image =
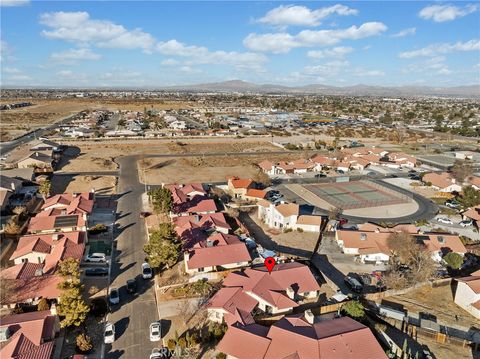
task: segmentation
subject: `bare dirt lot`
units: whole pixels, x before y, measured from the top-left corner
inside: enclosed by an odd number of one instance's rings
[[[148,158],[139,161],[139,174],[141,181],[150,184],[173,183],[206,182],[225,182],[227,176],[237,176],[245,178],[252,178],[258,173],[258,169],[255,165],[264,160],[266,156],[252,156],[244,157],[222,156],[214,157],[187,157],[183,158],[173,157],[157,159],[155,158]],[[288,154],[280,157],[283,159],[290,157],[298,158],[299,155]],[[275,160],[278,156],[269,156],[269,159]],[[146,169],[145,174],[142,168]],[[145,182],[144,175],[147,177]]]
[[[118,167],[113,158],[119,152],[111,151],[100,151],[92,146],[86,146],[81,149],[74,147],[70,147],[65,151],[57,168],[67,172],[74,171],[103,171],[116,170]]]
[[[57,175],[53,177],[52,184],[52,194],[79,192],[88,192],[94,189],[99,194],[116,194],[116,185],[117,179],[113,176],[59,176]]]
[[[461,326],[469,327],[474,326],[478,327],[480,325],[480,321],[475,318],[455,304],[451,286],[447,285],[434,288],[427,285],[405,294],[396,296],[388,297],[389,301],[397,302],[403,305],[408,310],[412,312],[427,312],[436,316],[438,320],[447,323],[454,323]],[[458,321],[455,320],[455,314],[458,318]]]

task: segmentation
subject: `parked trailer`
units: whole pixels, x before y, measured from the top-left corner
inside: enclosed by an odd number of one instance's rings
[[[395,309],[383,305],[379,305],[379,314],[384,317],[391,318],[401,321],[405,320],[407,314],[403,311]]]

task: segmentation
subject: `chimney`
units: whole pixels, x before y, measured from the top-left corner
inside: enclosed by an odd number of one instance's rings
[[[291,299],[295,299],[294,298],[295,293],[292,287],[290,285],[288,288],[287,286],[286,292],[287,296]]]
[[[367,237],[366,233],[361,233],[360,236],[360,240],[362,240],[362,241],[367,239]]]
[[[56,304],[54,303],[52,303],[50,307],[50,311],[52,316],[56,316],[57,315]]]
[[[35,152],[35,156],[38,157],[38,152]]]
[[[77,198],[79,194],[80,193],[75,192],[72,194],[73,198]]]
[[[35,277],[39,277],[43,275],[44,273],[43,274],[43,269],[39,268],[40,269],[36,269],[34,275]]]
[[[56,233],[52,234],[52,240],[54,241],[58,241],[60,239],[61,235],[60,233]]]
[[[184,260],[186,263],[189,259],[189,253],[190,252],[186,251],[184,253]]]
[[[208,239],[207,238],[206,245],[207,243],[207,247],[212,247],[214,246],[214,242],[212,240]]]
[[[376,227],[374,232],[377,233],[381,232],[380,231],[378,227]]]
[[[314,316],[312,311],[310,310],[312,309],[307,309],[309,310],[306,310],[304,314],[306,321],[310,324],[314,324]]]

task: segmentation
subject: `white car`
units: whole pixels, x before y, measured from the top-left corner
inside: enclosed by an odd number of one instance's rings
[[[453,223],[454,222],[450,219],[445,217],[439,217],[438,219],[437,217],[437,222],[441,222],[440,223],[452,225]]]
[[[115,340],[115,328],[113,324],[111,323],[107,323],[105,327],[104,338],[104,342],[107,344],[113,343]]]
[[[152,359],[167,359],[171,357],[172,355],[168,348],[164,347],[160,348],[162,349],[157,348],[153,348],[149,358]]]
[[[85,258],[85,262],[90,262],[103,263],[107,262],[106,255],[103,253],[94,253],[87,255]]]
[[[142,275],[143,279],[148,279],[152,278],[153,274],[153,273],[152,269],[149,264],[145,262],[145,263],[142,264]]]
[[[117,304],[119,304],[120,300],[119,291],[117,288],[111,288],[109,294],[109,302],[114,305]]]
[[[463,220],[459,222],[459,225],[463,227],[467,227],[473,225],[473,221],[471,220]]]
[[[161,338],[161,329],[160,322],[154,322],[150,324],[150,341],[159,341]]]

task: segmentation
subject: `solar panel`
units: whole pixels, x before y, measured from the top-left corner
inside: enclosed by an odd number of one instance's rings
[[[72,227],[77,225],[78,219],[78,215],[70,215],[66,216],[57,216],[55,220],[54,227],[58,228],[65,227]]]

